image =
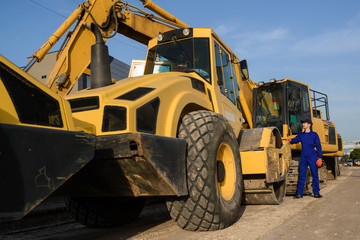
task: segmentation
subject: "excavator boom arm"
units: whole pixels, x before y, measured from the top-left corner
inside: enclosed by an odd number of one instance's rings
[[[122,1],[108,0],[88,0],[79,6],[46,42],[40,49],[33,54],[33,62],[42,60],[46,54],[69,29],[78,20],[73,31],[69,31],[58,54],[56,63],[47,79],[46,84],[52,90],[60,95],[64,95],[68,94],[83,73],[90,75],[90,71],[87,69],[90,63],[91,55],[90,48],[95,42],[95,38],[90,28],[92,22],[100,29],[105,41],[117,33],[124,35],[143,44],[147,45],[149,40],[157,36],[161,32],[166,32],[181,27],[189,27],[187,25],[149,0],[145,1],[141,0],[145,7],[160,15],[160,17],[147,13],[129,4]],[[29,64],[26,69],[28,69],[32,66]]]

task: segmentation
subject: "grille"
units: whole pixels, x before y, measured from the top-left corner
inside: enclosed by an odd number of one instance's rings
[[[122,107],[114,106],[105,106],[104,111],[103,121],[102,130],[104,132],[116,131],[125,130],[126,128],[126,108]]]
[[[136,110],[137,122],[137,131],[142,132],[155,134],[156,132],[156,125],[159,106],[160,102],[160,98],[156,98],[142,106]]]
[[[88,97],[84,98],[70,99],[69,102],[71,106],[72,112],[79,112],[92,110],[97,109],[99,109],[99,97]]]
[[[0,61],[0,76],[11,98],[19,118],[20,122],[30,124],[57,127],[63,127],[63,122],[59,105],[58,101],[46,93],[23,77],[2,63]]]
[[[336,137],[337,139],[335,128],[331,126],[329,128],[329,144],[336,144]]]
[[[128,100],[133,101],[138,99],[142,97],[150,92],[154,90],[154,88],[139,87],[116,98],[117,99]]]
[[[193,78],[191,78],[192,87],[197,90],[201,92],[205,93],[205,86],[204,82],[201,81],[197,79]]]
[[[338,133],[338,151],[342,151],[343,149],[342,148],[342,144],[343,146],[341,135],[340,137]]]

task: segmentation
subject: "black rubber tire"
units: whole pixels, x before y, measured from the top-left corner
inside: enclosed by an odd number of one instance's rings
[[[336,176],[340,176],[341,174],[340,166],[338,158],[336,156],[335,161],[335,166]]]
[[[223,229],[229,226],[235,222],[240,212],[241,201],[243,189],[242,175],[239,148],[235,135],[230,124],[221,115],[208,111],[198,111],[190,113],[184,117],[180,126],[178,137],[187,141],[187,179],[189,195],[181,198],[173,198],[166,202],[171,216],[176,222],[178,226],[186,230],[197,231],[203,231]],[[236,172],[235,190],[230,200],[226,202],[222,197],[218,186],[217,173],[217,152],[220,145],[223,142],[229,145],[234,156]]]
[[[64,199],[68,210],[70,213],[76,220],[78,222],[89,227],[97,228],[98,227],[112,227],[122,225],[130,222],[137,219],[143,208],[145,204],[145,199],[132,197],[127,198],[105,197],[95,197],[73,198],[69,197]]]
[[[323,164],[319,169],[319,179],[320,189],[326,186],[328,180],[328,176],[327,163],[325,162],[323,162]]]

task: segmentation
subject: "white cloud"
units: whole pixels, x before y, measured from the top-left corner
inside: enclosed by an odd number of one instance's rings
[[[236,54],[246,55],[248,57],[254,57],[266,54],[274,54],[284,42],[290,38],[289,30],[281,27],[271,29],[250,31],[243,30],[241,26],[235,25],[219,25],[214,28],[215,32],[233,49]]]
[[[253,31],[247,31],[238,25],[218,25],[214,29],[220,37],[232,47],[235,52],[248,55],[248,57],[257,57],[270,54],[300,56],[328,56],[338,54],[343,54],[356,52],[360,51],[360,27],[358,27],[360,23],[360,12],[351,18],[343,28],[316,34],[311,36],[301,35],[290,29],[279,26],[262,30],[257,29]]]
[[[303,55],[327,55],[347,53],[356,51],[360,51],[360,28],[347,28],[345,29],[339,30],[325,33],[312,37],[301,40],[297,42],[292,45],[291,50],[298,54]]]
[[[226,25],[222,24],[220,25],[219,25],[215,27],[214,26],[214,30],[218,36],[222,37],[223,36],[227,36],[225,35],[231,34],[236,31],[239,27],[235,25]]]
[[[288,34],[288,30],[283,28],[277,28],[275,29],[271,29],[263,31],[246,32],[241,35],[234,36],[236,37],[234,38],[238,38],[242,41],[247,42],[254,42],[252,41],[259,42],[266,42],[278,40],[285,40]]]
[[[347,23],[348,26],[351,27],[359,26],[360,24],[360,10],[355,16],[350,19]]]

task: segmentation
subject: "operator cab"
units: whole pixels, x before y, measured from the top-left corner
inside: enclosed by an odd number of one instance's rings
[[[312,111],[309,87],[307,85],[288,79],[287,79],[273,83],[265,84],[264,85],[254,89],[254,112],[253,117],[254,127],[265,127],[276,126],[280,131],[282,136],[296,135],[302,131],[302,125],[301,120],[312,118],[311,111]]]
[[[231,50],[216,34],[211,28],[186,28],[169,31],[159,34],[157,39],[150,40],[144,74],[149,74],[169,72],[177,72],[180,77],[188,77],[196,85],[201,85],[203,89],[207,89],[205,93],[212,103],[212,109],[217,112],[224,115],[231,125],[236,133],[240,131],[243,117],[241,111],[238,80],[240,77],[239,60]]]
[[[145,70],[145,74],[151,74],[165,72],[195,72],[208,82],[211,82],[210,52],[209,38],[193,38],[193,29],[186,28],[184,29],[179,29],[159,34],[158,40],[158,44],[149,50]]]

